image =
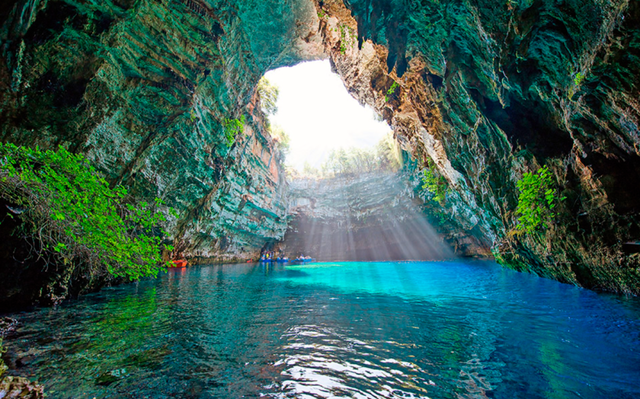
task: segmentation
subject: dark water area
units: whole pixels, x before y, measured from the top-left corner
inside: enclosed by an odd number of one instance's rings
[[[17,333],[4,342],[16,374],[35,377],[46,386],[49,398],[496,398],[640,398],[640,300],[599,294],[560,283],[506,270],[490,262],[390,262],[386,263],[326,263],[301,266],[243,265],[216,265],[171,272],[157,279],[106,289],[59,307],[12,315],[23,322]]]

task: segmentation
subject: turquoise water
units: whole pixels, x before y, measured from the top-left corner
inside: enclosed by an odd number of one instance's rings
[[[46,386],[50,398],[524,398],[640,398],[640,301],[599,294],[528,275],[507,271],[490,262],[390,262],[386,263],[323,263],[300,266],[232,265],[207,266],[169,273],[158,279],[106,289],[60,307],[15,315],[24,324],[5,343],[16,374],[35,377]]]

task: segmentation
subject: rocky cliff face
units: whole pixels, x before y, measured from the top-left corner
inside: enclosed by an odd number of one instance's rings
[[[283,236],[282,171],[271,163],[277,156],[266,135],[254,95],[256,82],[267,69],[327,56],[353,96],[375,108],[394,128],[396,137],[417,163],[417,169],[430,165],[446,182],[446,198],[438,210],[465,236],[473,236],[492,243],[497,258],[512,267],[591,288],[634,293],[640,292],[640,263],[631,243],[639,239],[640,141],[638,91],[640,4],[626,0],[442,0],[438,1],[362,0],[227,1],[221,0],[85,0],[11,0],[0,5],[0,130],[3,140],[46,146],[62,145],[87,154],[112,182],[126,184],[141,198],[161,197],[180,212],[168,227],[186,254],[223,259],[251,257],[266,241]],[[563,200],[553,221],[529,234],[517,232],[517,180],[547,164]],[[245,134],[227,147],[225,124],[245,116]]]
[[[317,28],[318,20],[313,5],[307,2],[251,1],[234,2],[187,0],[146,1],[5,1],[0,8],[0,133],[5,141],[48,147],[61,145],[85,154],[113,184],[124,184],[142,199],[162,198],[180,214],[167,225],[179,250],[186,255],[219,260],[254,258],[266,241],[281,238],[285,230],[284,176],[279,154],[267,132],[255,92],[257,82],[267,69],[324,56]],[[231,144],[227,138],[231,122],[244,118],[244,132]]]
[[[639,4],[626,1],[542,0],[405,2],[401,1],[351,0],[316,2],[322,16],[321,30],[335,68],[354,97],[374,107],[391,123],[400,142],[425,167],[432,161],[449,186],[443,212],[494,242],[495,255],[503,264],[558,280],[597,289],[631,293],[640,292],[640,263],[633,243],[640,238],[638,191],[640,187],[638,80]],[[543,164],[548,166],[563,200],[553,221],[529,234],[518,233],[515,209],[518,199],[516,184],[526,172],[536,172]]]

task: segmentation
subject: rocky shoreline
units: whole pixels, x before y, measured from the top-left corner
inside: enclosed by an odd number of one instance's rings
[[[4,362],[4,359],[0,358],[0,399],[43,399],[45,396],[43,386],[31,381],[27,378],[7,375],[7,367]],[[2,346],[2,338],[15,331],[18,321],[9,317],[4,317],[0,319],[0,356],[4,355],[5,350]]]

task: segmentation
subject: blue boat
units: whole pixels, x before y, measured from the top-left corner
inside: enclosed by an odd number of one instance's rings
[[[298,257],[293,260],[293,262],[302,263],[307,263],[316,261],[316,259],[315,258],[307,257]]]

